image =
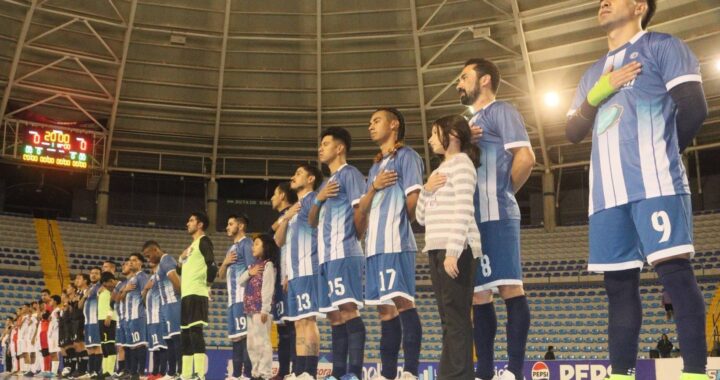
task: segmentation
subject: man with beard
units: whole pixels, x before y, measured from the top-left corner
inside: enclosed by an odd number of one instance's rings
[[[497,321],[493,300],[493,290],[497,289],[507,308],[508,369],[501,375],[503,380],[522,379],[526,344],[530,323],[530,313],[523,287],[520,248],[520,211],[515,195],[529,178],[535,163],[535,158],[521,114],[509,103],[495,100],[500,81],[500,74],[496,65],[486,59],[474,58],[466,62],[457,85],[462,104],[472,107],[474,114],[469,123],[475,134],[481,152],[480,165],[477,169],[477,188],[475,197],[476,221],[480,230],[483,254],[477,267],[473,300],[474,338],[478,360],[475,377],[484,380],[491,380],[494,376],[494,342],[497,329]]]
[[[317,230],[308,225],[308,215],[317,194],[316,191],[322,182],[323,175],[317,167],[303,164],[296,171],[290,182],[290,187],[297,195],[296,203],[288,208],[287,212],[279,218],[275,239],[282,251],[282,268],[288,303],[286,320],[294,325],[297,334],[295,348],[297,354],[293,368],[293,374],[296,379],[316,379],[319,353],[319,334],[316,317],[323,315],[319,312],[318,297],[318,277]]]
[[[645,31],[656,10],[656,0],[601,0],[598,9],[598,22],[606,32],[609,52],[592,65],[582,77],[569,113],[566,134],[571,143],[579,143],[592,131],[592,146],[589,175],[589,271],[602,272],[609,305],[608,346],[612,372],[610,379],[634,379],[642,320],[642,304],[639,290],[641,269],[647,260],[672,300],[684,368],[680,379],[706,379],[707,353],[705,330],[705,303],[690,262],[694,253],[690,191],[681,153],[692,141],[708,114],[698,59],[684,42],[668,34]]]
[[[84,343],[89,355],[88,373],[92,378],[102,374],[102,356],[100,328],[98,321],[98,292],[102,286],[99,282],[101,274],[101,268],[96,267],[90,270],[90,278],[91,284],[88,290],[80,301],[80,306],[83,308],[85,337]]]

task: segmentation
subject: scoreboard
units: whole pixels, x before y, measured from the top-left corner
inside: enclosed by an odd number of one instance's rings
[[[28,126],[20,130],[22,140],[21,155],[23,161],[62,168],[86,169],[92,166],[91,161],[93,149],[93,135],[89,133],[84,133],[71,130],[55,128],[48,126]]]

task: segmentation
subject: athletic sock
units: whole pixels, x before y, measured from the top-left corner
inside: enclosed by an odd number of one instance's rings
[[[205,379],[205,353],[195,353],[193,356],[194,371],[200,379]]]
[[[362,372],[364,359],[364,349],[366,338],[366,330],[365,325],[361,317],[356,317],[346,322],[348,338],[348,372],[354,374],[359,377],[362,376]]]
[[[136,362],[137,370],[136,368],[137,373],[141,376],[145,374],[145,371],[147,359],[147,355],[148,351],[146,346],[140,346],[140,347],[136,349]]]
[[[131,374],[131,375],[136,374],[136,359],[137,355],[134,349],[125,348],[125,361],[126,373]]]
[[[233,370],[232,377],[236,378],[240,377],[242,373],[242,369],[244,358],[244,351],[242,341],[234,341],[233,344],[232,360],[233,366]]]
[[[171,376],[175,376],[177,368],[176,355],[175,351],[176,349],[173,338],[165,339],[168,346],[166,357],[167,370],[167,374]]]
[[[58,373],[59,363],[59,361],[52,361],[51,359],[51,373],[56,374]]]
[[[497,331],[497,318],[495,310],[494,303],[490,303],[479,305],[473,305],[473,317],[474,327],[473,331],[475,348],[477,355],[477,364],[475,373],[475,377],[484,380],[491,380],[494,376],[494,343]]]
[[[188,379],[192,376],[193,370],[193,355],[183,355],[182,360],[182,376],[184,379]]]
[[[514,374],[516,379],[523,379],[523,369],[527,339],[530,325],[530,312],[526,296],[522,295],[505,300],[507,312],[507,347],[509,360],[508,361],[508,370]]]
[[[109,374],[113,374],[115,370],[115,365],[117,356],[115,355],[110,355],[105,359],[105,363],[106,363],[104,372]]]
[[[304,372],[308,373],[313,379],[317,377],[318,357],[319,356],[306,356],[305,359],[305,367]]]
[[[605,272],[604,281],[609,304],[609,320],[608,325],[609,351],[612,368],[612,374],[623,375],[633,375],[636,367],[639,337],[642,320],[642,307],[639,289],[640,269],[630,269],[629,270]]]
[[[386,321],[381,321],[380,351],[381,361],[381,375],[388,379],[395,379],[397,376],[397,371],[399,352],[402,341],[402,326],[399,316]]]
[[[290,345],[292,344],[291,337],[291,332],[288,325],[277,325],[278,339],[279,337],[278,348],[278,358],[279,366],[278,375],[283,377],[289,373],[291,357],[291,349]]]
[[[163,349],[161,348],[158,352],[159,369],[158,367],[159,374],[163,375],[163,376],[167,374],[168,367],[166,358],[167,354],[167,349]]]
[[[87,350],[84,350],[79,353],[79,372],[82,373],[87,373],[88,369],[89,358]]]
[[[160,364],[159,351],[151,351],[150,353],[152,356],[152,369],[153,370],[149,371],[152,375],[157,375],[159,372]]]
[[[688,259],[675,259],[655,265],[655,270],[661,282],[670,295],[673,307],[681,354],[684,366],[683,373],[705,374],[707,363],[707,346],[705,332],[706,319],[705,314],[705,304],[703,296],[698,287],[692,267]]]
[[[345,324],[339,324],[341,325],[332,326],[332,371],[332,376],[339,378],[347,373],[348,346],[348,332]]]
[[[306,369],[306,356],[296,356],[296,357],[293,363],[293,374],[297,376],[301,375]]]
[[[399,313],[400,319],[402,323],[402,342],[404,357],[404,371],[409,372],[415,376],[418,376],[421,345],[422,341],[422,327],[419,315],[416,308],[412,308]]]

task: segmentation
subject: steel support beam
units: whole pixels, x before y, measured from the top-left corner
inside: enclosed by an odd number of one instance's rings
[[[318,147],[320,143],[320,138],[322,131],[322,0],[316,0],[316,109],[317,127],[316,134]],[[318,161],[318,168],[321,168],[322,164]]]
[[[3,93],[2,103],[0,103],[0,119],[3,118],[6,112],[10,94],[19,63],[22,51],[25,44],[32,18],[38,4],[37,0],[32,0],[27,12],[26,13],[15,50],[8,78],[8,82]]]
[[[525,71],[528,83],[528,88],[534,115],[535,123],[537,129],[540,142],[543,161],[547,172],[553,166],[548,154],[545,141],[544,130],[542,122],[542,118],[539,111],[534,77],[528,52],[527,43],[524,33],[524,29],[520,15],[518,0],[512,0],[512,6],[515,25],[522,53]]]
[[[447,2],[449,0],[443,0],[443,1],[434,11],[425,22],[418,30],[418,32],[423,31],[428,25],[435,17],[440,11]]]
[[[107,142],[105,148],[103,164],[103,172],[107,173],[110,160],[110,154],[112,146],[112,142],[117,118],[117,114],[120,101],[120,97],[127,59],[134,23],[137,7],[138,0],[131,0],[129,17],[127,23],[127,28],[125,32],[122,51],[120,61],[120,65],[118,69],[114,97],[110,117],[108,123],[108,131]]]
[[[421,125],[423,138],[428,138],[429,134],[428,135],[426,107],[424,88],[424,81],[422,67],[418,25],[416,4],[415,0],[409,0],[410,6],[413,39],[415,54],[415,63],[417,79],[419,102],[421,117]],[[425,142],[423,143],[424,151],[424,156],[426,173],[428,176],[431,172],[429,145]]]
[[[231,11],[231,0],[225,0],[225,9],[223,29],[223,36],[221,48],[220,59],[219,76],[217,90],[217,101],[215,113],[214,132],[213,139],[211,163],[211,182],[215,181],[217,166],[217,157],[219,136],[222,111],[222,104],[224,84],[224,78],[227,54],[228,37]]]

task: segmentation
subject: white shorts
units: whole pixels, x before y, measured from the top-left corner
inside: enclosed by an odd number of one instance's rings
[[[59,334],[56,333],[52,334],[48,334],[48,351],[51,353],[56,353],[60,352],[58,335]]]

